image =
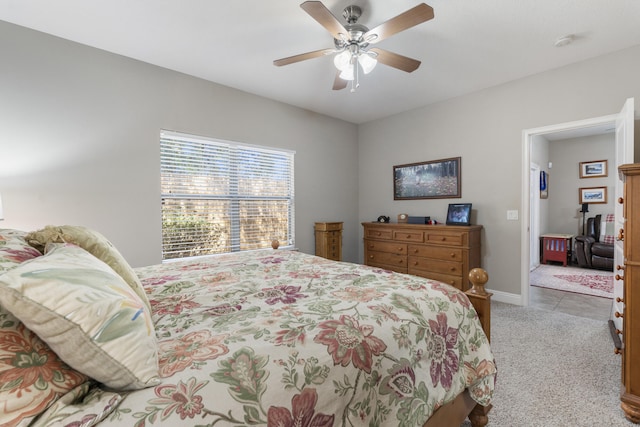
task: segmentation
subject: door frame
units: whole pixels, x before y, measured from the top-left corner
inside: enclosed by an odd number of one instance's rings
[[[530,224],[530,193],[531,147],[534,137],[546,135],[565,131],[569,131],[593,127],[611,126],[614,130],[619,113],[605,116],[547,126],[523,130],[522,171],[523,171],[522,184],[521,210],[523,214],[521,226],[521,284],[520,305],[525,306],[529,306],[529,266],[531,257],[530,252],[531,239],[530,232],[531,227]]]

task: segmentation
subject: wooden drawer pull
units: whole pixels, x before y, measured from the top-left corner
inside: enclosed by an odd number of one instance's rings
[[[625,302],[624,301],[622,298],[618,297],[616,297],[616,302],[621,303]]]
[[[624,202],[624,198],[623,197],[619,197],[618,199],[618,203],[621,204],[625,203]]]
[[[616,311],[615,313],[615,317],[618,318],[622,318],[624,317],[623,314]]]
[[[399,247],[398,250],[398,252],[403,252],[403,247]]]
[[[624,229],[621,228],[619,231],[619,233],[617,237],[618,242],[619,241],[623,241],[624,239]]]
[[[616,348],[614,350],[614,354],[617,354],[618,355],[622,353],[620,349]]]
[[[455,258],[456,256],[456,254],[454,253],[452,253],[450,254],[451,258]]]
[[[621,265],[617,265],[616,268],[616,270],[625,270],[625,267]]]
[[[616,274],[615,277],[616,280],[623,280],[624,278],[624,277],[618,274]]]

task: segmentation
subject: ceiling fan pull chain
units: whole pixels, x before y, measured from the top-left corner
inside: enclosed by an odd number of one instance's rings
[[[353,81],[352,82],[352,87],[351,91],[352,93],[356,91],[356,90],[359,86],[359,64],[357,60],[357,58],[354,62],[354,71],[355,77]],[[355,88],[354,85],[354,81],[355,83]]]

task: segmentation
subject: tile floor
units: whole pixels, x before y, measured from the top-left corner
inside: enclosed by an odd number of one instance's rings
[[[529,286],[530,302],[530,306],[551,311],[556,311],[568,314],[597,320],[608,321],[610,317],[612,303],[611,299],[580,294],[533,286]]]

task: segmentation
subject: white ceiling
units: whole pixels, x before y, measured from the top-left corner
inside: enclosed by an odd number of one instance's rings
[[[435,18],[380,42],[375,46],[423,61],[421,67],[411,74],[381,65],[362,78],[357,92],[331,90],[335,73],[331,57],[322,57],[277,68],[272,60],[314,50],[333,47],[332,37],[326,30],[299,7],[300,0],[0,0],[0,19],[119,54],[355,123],[362,123],[458,96],[568,64],[640,44],[640,0],[425,0],[435,10]],[[359,23],[371,28],[417,5],[417,0],[324,0],[324,4],[342,21],[342,11],[348,4],[356,4],[364,10]],[[559,48],[553,46],[557,38],[568,34],[576,36],[572,44]]]

